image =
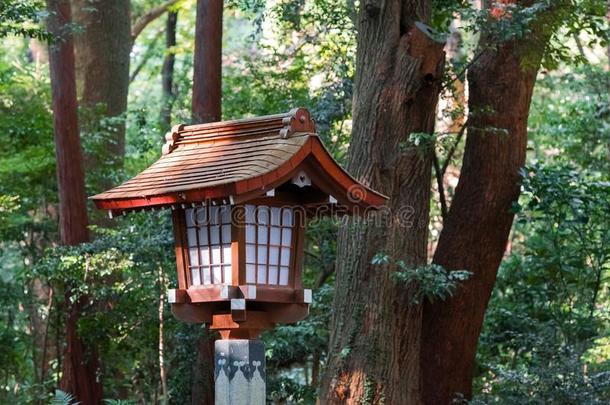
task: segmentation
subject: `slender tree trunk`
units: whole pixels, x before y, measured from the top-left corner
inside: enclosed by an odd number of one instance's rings
[[[177,12],[170,12],[167,17],[166,30],[166,53],[162,68],[162,80],[163,102],[161,113],[161,120],[162,124],[165,128],[169,128],[171,125],[171,115],[174,98],[173,80],[175,59],[175,54],[172,48],[176,45],[176,36],[177,16]]]
[[[195,123],[215,122],[221,120],[221,65],[223,0],[197,0],[197,9],[194,60],[194,70],[192,94],[192,118]]]
[[[555,12],[563,6],[559,2],[532,25],[530,33],[520,38],[491,47],[488,38],[481,39],[480,55],[468,72],[469,102],[468,134],[460,177],[448,216],[443,227],[433,261],[450,270],[465,269],[473,273],[472,278],[464,283],[455,296],[445,301],[424,304],[421,362],[424,401],[428,404],[449,404],[459,393],[469,399],[472,394],[472,382],[477,344],[487,306],[496,278],[497,271],[504,253],[514,216],[510,208],[519,196],[520,183],[519,170],[525,163],[527,136],[527,122],[534,84],[544,50],[558,18],[549,19],[549,13]]]
[[[62,245],[74,245],[88,241],[89,237],[83,165],[78,125],[74,57],[72,36],[69,28],[71,21],[69,0],[47,0],[47,6],[50,14],[48,26],[50,31],[57,40],[50,48],[49,56],[56,153],[60,219],[59,226]],[[60,385],[62,389],[75,395],[78,400],[86,404],[100,404],[102,399],[102,387],[97,377],[98,367],[97,354],[92,350],[87,350],[77,331],[77,324],[82,302],[78,301],[69,305],[71,294],[69,285],[66,290],[66,302],[69,306],[69,313],[66,325],[66,336],[67,344],[64,355],[62,380]]]
[[[358,179],[390,197],[389,206],[382,224],[355,218],[339,232],[335,293],[327,370],[321,389],[321,403],[366,403],[415,404],[420,402],[419,354],[421,307],[410,303],[411,289],[396,282],[391,274],[398,269],[393,265],[371,265],[374,255],[385,251],[394,262],[402,260],[410,267],[426,265],[431,171],[431,146],[419,148],[409,142],[409,134],[417,132],[433,133],[444,59],[443,44],[432,40],[425,26],[414,21],[428,21],[430,10],[428,1],[394,0],[384,2],[362,1],[359,13],[358,42],[353,117],[352,141],[350,145],[348,169]]]
[[[92,151],[86,156],[88,168],[94,173],[100,189],[112,186],[111,178],[115,170],[122,167],[125,150],[125,123],[124,116],[126,112],[129,81],[129,65],[132,46],[130,11],[130,0],[73,0],[74,21],[82,31],[76,38],[75,49],[79,103],[83,111],[81,118],[81,126],[85,136],[89,133],[102,134],[104,139],[95,139]],[[100,125],[102,119],[107,119],[105,125]]]
[[[162,265],[159,268],[159,279],[160,293],[158,309],[159,327],[158,355],[159,359],[159,374],[161,383],[162,399],[161,403],[165,405],[169,403],[169,396],[167,384],[167,375],[165,363],[164,325],[165,295],[167,285]]]
[[[223,18],[223,0],[198,0],[197,5],[192,96],[192,118],[194,123],[203,123],[219,121],[221,117],[222,94],[221,89],[222,22]],[[212,404],[214,400],[214,343],[215,337],[206,326],[197,342],[198,355],[193,370],[194,377],[191,395],[193,404]]]

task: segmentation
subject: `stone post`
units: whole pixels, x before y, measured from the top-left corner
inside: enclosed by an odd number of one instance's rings
[[[233,339],[220,339],[215,342],[215,405],[264,405],[266,392],[265,350],[263,342],[259,340]]]

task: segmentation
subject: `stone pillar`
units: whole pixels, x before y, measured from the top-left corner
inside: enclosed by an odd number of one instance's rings
[[[259,340],[233,339],[223,339],[215,341],[215,405],[265,405],[266,386],[265,351],[263,342]]]

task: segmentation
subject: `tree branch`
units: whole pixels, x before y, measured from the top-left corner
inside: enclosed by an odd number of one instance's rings
[[[443,178],[450,163],[452,158],[456,151],[468,125],[468,120],[465,121],[457,135],[455,143],[451,147],[451,148],[448,152],[447,156],[440,171],[441,175]]]
[[[443,181],[443,177],[444,172],[441,171],[439,160],[436,151],[433,151],[433,163],[435,171],[436,178],[439,197],[441,208],[441,214],[444,222],[446,218],[448,210],[447,205],[444,187]]]
[[[157,7],[153,8],[145,13],[133,23],[132,27],[131,32],[132,41],[134,41],[140,33],[144,30],[147,25],[168,11],[169,8],[179,2],[181,0],[170,0]]]
[[[129,84],[133,82],[144,66],[152,56],[154,53],[154,48],[158,40],[163,32],[159,31],[146,51],[142,57],[142,59],[139,63],[135,68],[130,76]]]

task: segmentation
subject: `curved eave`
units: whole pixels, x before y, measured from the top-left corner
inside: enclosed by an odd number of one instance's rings
[[[178,192],[132,198],[91,198],[99,209],[114,211],[118,213],[142,209],[150,209],[174,206],[196,204],[206,201],[241,203],[262,196],[268,191],[275,188],[288,181],[302,169],[314,179],[314,184],[324,192],[334,197],[340,205],[345,206],[350,212],[354,212],[357,206],[361,209],[377,209],[386,203],[387,197],[363,185],[353,178],[337,164],[322,144],[317,135],[311,134],[308,139],[294,155],[276,168],[258,176],[227,183],[219,181],[217,185],[211,185],[204,188],[195,188]]]

